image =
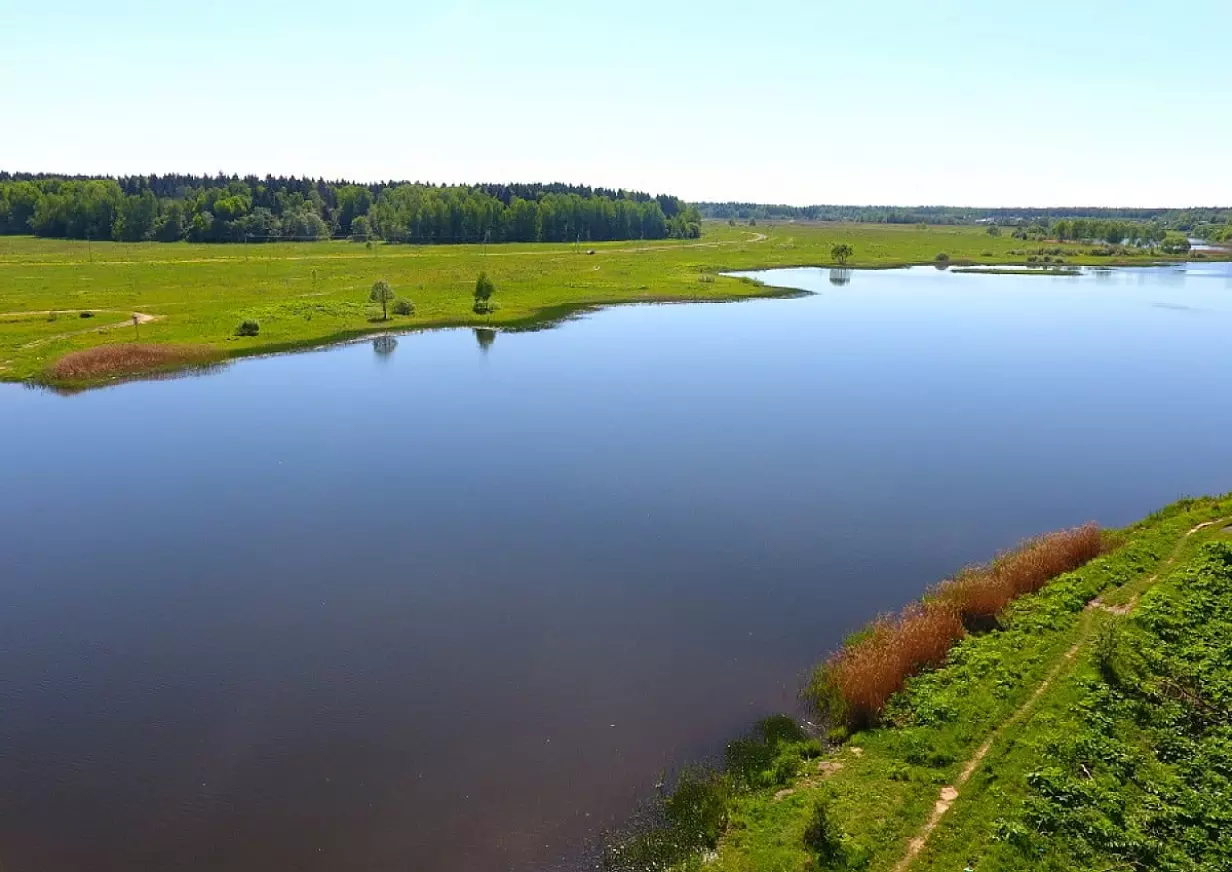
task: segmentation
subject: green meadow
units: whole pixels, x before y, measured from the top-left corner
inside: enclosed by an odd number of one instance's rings
[[[719,275],[723,270],[807,265],[834,266],[832,247],[844,242],[854,249],[847,267],[875,267],[937,263],[939,254],[947,264],[1025,264],[1029,258],[1060,257],[1068,264],[1126,262],[1089,254],[1082,245],[1031,242],[987,235],[981,227],[780,223],[736,226],[708,221],[702,239],[569,245],[556,243],[430,246],[336,241],[310,243],[222,244],[89,242],[10,236],[0,237],[0,380],[48,380],[47,367],[66,354],[102,345],[133,342],[206,345],[222,359],[316,345],[382,330],[486,325],[509,328],[543,323],[588,307],[627,303],[733,300],[782,292]],[[382,320],[380,306],[369,301],[369,291],[376,280],[387,280],[398,297],[414,303],[414,314]],[[481,271],[495,282],[494,311],[480,316],[472,311],[474,284]],[[259,323],[259,335],[236,337],[237,326],[246,319]],[[148,322],[133,326],[132,313],[149,316]]]

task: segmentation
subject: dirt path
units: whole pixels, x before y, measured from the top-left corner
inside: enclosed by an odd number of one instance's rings
[[[84,311],[95,313],[111,313],[137,315],[140,323],[157,320],[165,316],[132,312],[128,310],[106,309],[86,309],[56,310],[35,310],[11,312],[0,312],[0,318],[11,317],[18,317],[30,315],[77,315]]]
[[[129,313],[125,310],[101,309],[75,309],[73,310],[37,310],[33,311],[0,313],[0,318],[30,315],[44,315],[61,314],[76,315],[83,311],[89,311],[93,313],[111,313],[128,315],[125,321],[98,326],[96,325],[81,329],[40,338],[24,344],[19,348],[26,349],[35,348],[59,340],[89,333],[116,330],[132,325],[135,319],[138,325],[161,320],[167,316],[135,312]]]
[[[908,843],[906,853],[893,868],[894,872],[905,872],[927,844],[929,838],[960,794],[960,789],[966,784],[997,741],[1012,727],[1023,720],[1038,700],[1049,688],[1064,669],[1071,664],[1087,639],[1090,626],[1082,626],[1078,640],[1060,658],[1029,698],[991,733],[985,741],[967,761],[954,783],[942,788],[928,820]],[[1228,522],[1228,518],[1200,523],[1187,531],[1157,571],[1142,583],[1144,591],[1156,582],[1164,569],[1175,563],[1186,541],[1201,529]],[[1127,615],[1138,601],[1140,590],[1125,605],[1107,606],[1099,596],[1086,605],[1086,611],[1102,610],[1119,615]]]

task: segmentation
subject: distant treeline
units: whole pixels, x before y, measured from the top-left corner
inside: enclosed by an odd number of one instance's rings
[[[1074,218],[1053,221],[1044,232],[1047,237],[1063,241],[1101,241],[1110,244],[1127,243],[1140,246],[1147,246],[1164,242],[1169,232],[1165,226],[1155,221],[1137,221],[1105,220],[1089,218]],[[1033,226],[1042,227],[1042,222]]]
[[[697,203],[703,217],[717,219],[843,221],[867,223],[908,224],[960,224],[993,223],[1006,226],[1047,224],[1064,219],[1097,219],[1109,221],[1155,222],[1168,229],[1189,232],[1210,226],[1232,225],[1232,208],[1204,208],[1182,209],[1073,207],[1045,208],[989,208],[934,206],[908,207],[816,205],[803,207],[732,202],[722,203]]]
[[[576,242],[637,239],[694,238],[701,234],[701,216],[697,209],[672,196],[558,184],[498,184],[449,186],[402,182],[363,184],[306,178],[168,175],[119,177],[72,177],[0,172],[0,234],[33,234],[46,237],[127,241],[260,242],[274,240],[311,240],[339,237],[359,239],[382,238],[391,242],[444,243],[519,241]]]

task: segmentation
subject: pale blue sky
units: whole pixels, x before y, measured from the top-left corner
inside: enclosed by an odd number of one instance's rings
[[[170,171],[305,174],[366,180],[401,178],[440,181],[564,181],[674,193],[690,199],[855,203],[1021,205],[1229,205],[1232,196],[1232,1],[1206,0],[1177,4],[1132,0],[875,2],[556,2],[287,2],[220,0],[206,3],[1,1],[0,169],[120,174]]]

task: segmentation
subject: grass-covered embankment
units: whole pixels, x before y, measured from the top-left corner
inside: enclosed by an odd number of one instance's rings
[[[1007,605],[992,629],[967,635],[955,644],[944,664],[910,679],[887,703],[876,726],[818,741],[782,723],[752,739],[758,749],[756,774],[691,773],[685,780],[687,790],[665,805],[666,827],[619,842],[611,857],[626,868],[707,868],[726,872],[855,868],[875,870],[1198,869],[1230,868],[1232,845],[1225,837],[1232,811],[1232,537],[1222,530],[1232,513],[1232,498],[1180,502],[1116,534],[1116,548]],[[728,767],[750,755],[728,751]]]
[[[700,240],[598,243],[593,245],[531,244],[424,246],[375,244],[371,248],[347,242],[206,245],[183,243],[94,243],[11,236],[0,237],[0,380],[55,379],[51,365],[69,352],[134,341],[171,345],[209,345],[223,358],[309,347],[377,331],[463,326],[527,326],[591,307],[623,303],[734,300],[784,292],[720,275],[725,270],[834,264],[832,247],[843,242],[853,248],[848,267],[886,267],[913,264],[1022,264],[1036,256],[1034,244],[1004,236],[991,238],[980,227],[828,224],[783,224],[749,227],[712,222]],[[375,281],[386,280],[398,297],[414,302],[414,314],[381,320],[381,307],[368,301]],[[1071,264],[1152,261],[1145,255],[1130,258],[1093,256],[1085,246],[1051,244]],[[476,315],[471,294],[481,270],[495,282],[494,312]],[[256,336],[236,336],[237,326],[251,320],[260,327]],[[128,321],[134,312],[149,316],[138,337]]]

